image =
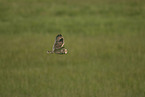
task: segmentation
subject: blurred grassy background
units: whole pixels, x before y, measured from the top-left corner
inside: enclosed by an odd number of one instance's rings
[[[0,97],[144,97],[145,95],[145,29],[145,1],[141,0],[124,0],[120,1],[112,0],[74,0],[70,1],[60,0],[0,0],[0,77]],[[46,51],[52,49],[55,37],[59,32],[65,37],[65,46],[69,51],[67,55],[59,55],[55,54],[47,56]]]

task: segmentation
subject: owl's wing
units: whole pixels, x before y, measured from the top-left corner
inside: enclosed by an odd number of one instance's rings
[[[54,53],[55,52],[57,54],[67,54],[67,49],[63,48],[59,49],[55,49]]]
[[[61,34],[58,34],[56,37],[56,38],[55,42],[53,46],[53,50],[59,49],[63,48],[64,44],[64,39]]]

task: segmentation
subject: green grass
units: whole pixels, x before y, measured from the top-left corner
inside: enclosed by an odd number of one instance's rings
[[[70,1],[60,0],[4,0],[0,2],[0,73],[0,97],[144,97],[145,95],[145,29],[145,19],[144,21],[145,13],[145,1],[139,0],[124,0],[120,1],[112,0],[74,0]],[[52,49],[55,37],[59,32],[65,37],[65,46],[68,50],[68,55],[56,55],[58,54],[47,55],[46,51]]]

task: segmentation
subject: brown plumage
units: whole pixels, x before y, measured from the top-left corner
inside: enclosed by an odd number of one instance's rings
[[[64,39],[61,34],[58,34],[56,37],[55,42],[53,46],[53,50],[51,51],[47,51],[48,54],[51,53],[64,54],[68,53],[67,52],[67,49],[64,48]]]

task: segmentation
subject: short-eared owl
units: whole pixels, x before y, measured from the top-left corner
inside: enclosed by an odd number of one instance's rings
[[[53,50],[51,51],[47,51],[48,54],[52,53],[61,54],[66,54],[67,53],[67,49],[64,48],[64,39],[61,34],[58,34],[56,37],[55,42],[53,46]]]

